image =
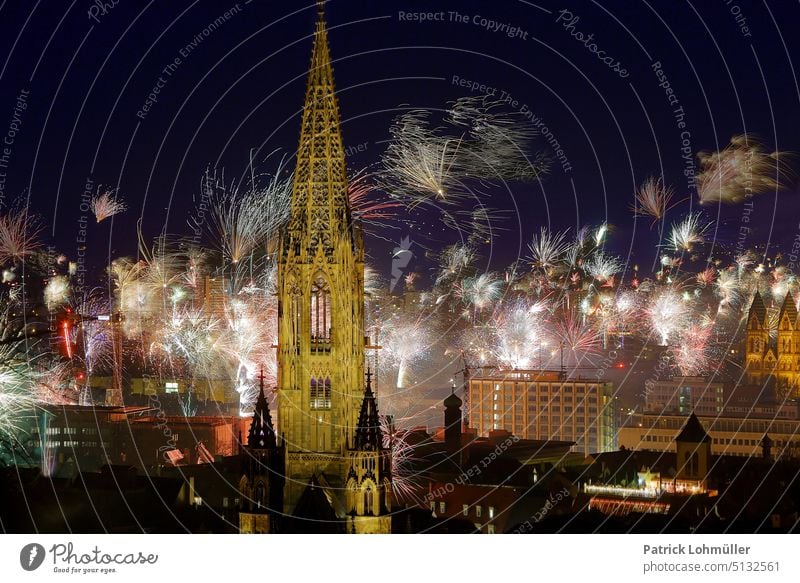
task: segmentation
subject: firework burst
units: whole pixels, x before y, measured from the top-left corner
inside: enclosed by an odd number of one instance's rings
[[[10,262],[15,263],[22,262],[26,258],[42,248],[42,244],[39,238],[42,228],[38,219],[29,213],[26,209],[0,216],[0,265]]]
[[[464,128],[468,137],[464,142],[463,152],[466,158],[463,165],[468,175],[483,179],[490,179],[532,181],[540,179],[549,169],[549,160],[540,152],[534,152],[532,142],[537,133],[534,128],[517,114],[505,111],[502,104],[486,96],[463,97],[452,103],[447,113],[447,121],[455,127]]]
[[[657,334],[662,346],[668,345],[670,339],[676,339],[676,333],[684,328],[688,319],[691,315],[691,311],[679,293],[674,288],[667,288],[657,293],[647,308],[647,312],[652,330]]]
[[[788,163],[788,155],[777,151],[769,153],[757,138],[747,134],[731,137],[731,142],[724,150],[712,153],[699,152],[700,171],[697,177],[697,188],[700,204],[724,203],[734,204],[756,195],[780,190],[784,188],[791,175]]]
[[[651,176],[641,185],[635,195],[635,203],[630,206],[635,216],[647,216],[653,219],[651,226],[656,222],[664,218],[665,214],[671,207],[671,201],[674,195],[673,189],[664,185],[662,181]]]
[[[516,300],[497,312],[494,325],[494,334],[496,338],[494,352],[498,361],[504,365],[514,368],[525,368],[531,365],[535,354],[544,348],[542,326],[547,307],[545,302],[539,302],[529,305],[524,300]]]
[[[473,312],[473,318],[500,299],[502,295],[503,282],[493,273],[485,273],[472,277],[464,278],[456,287],[456,295],[468,306],[472,308]]]
[[[541,227],[539,234],[534,234],[531,242],[528,246],[530,253],[530,258],[534,266],[543,269],[547,269],[553,267],[561,261],[569,247],[569,244],[566,239],[568,231],[558,232],[552,232],[545,227]]]
[[[476,257],[475,249],[471,246],[457,244],[446,247],[438,257],[440,266],[436,277],[435,284],[437,286],[445,285],[451,283],[470,269]]]
[[[378,362],[377,372],[378,377],[386,380],[391,379],[390,386],[400,389],[406,389],[413,381],[415,367],[428,357],[430,348],[430,329],[428,324],[422,317],[410,318],[402,314],[396,313],[385,319],[375,319],[371,326],[371,335],[382,348]]]
[[[624,268],[623,263],[618,258],[601,253],[597,253],[588,260],[585,265],[585,271],[594,279],[601,283],[606,283],[612,281],[612,278]]]
[[[369,174],[365,170],[361,170],[351,177],[348,183],[348,195],[350,207],[353,217],[365,224],[376,226],[384,225],[394,219],[397,211],[403,206],[398,200],[381,198],[379,191],[373,183]]]
[[[55,276],[48,281],[44,291],[44,297],[47,308],[51,311],[68,302],[70,289],[69,286],[69,279],[65,276]]]
[[[203,178],[202,184],[203,202],[207,208],[202,214],[200,207],[192,224],[195,230],[205,230],[210,236],[213,245],[221,254],[224,261],[237,266],[260,245],[266,244],[276,236],[281,226],[289,219],[292,177],[280,178],[283,166],[281,162],[274,175],[255,175],[248,189],[236,183],[226,184],[223,172],[208,171]]]
[[[0,315],[0,337],[3,341],[0,345],[0,455],[5,454],[4,450],[15,451],[20,448],[19,434],[21,429],[21,421],[27,416],[32,415],[36,399],[36,377],[25,351],[25,342],[13,340],[19,335],[16,326],[12,324],[6,302],[7,297],[2,297],[6,309]]]
[[[712,225],[704,220],[700,213],[690,213],[687,217],[677,224],[673,225],[669,239],[669,244],[672,249],[677,252],[690,252],[694,246],[705,242],[705,236]]]
[[[711,343],[713,328],[713,319],[703,318],[697,323],[691,323],[678,332],[680,340],[670,347],[676,365],[682,375],[687,376],[696,376],[708,373],[713,368],[714,362],[712,358],[713,350]]]
[[[559,345],[569,351],[570,355],[574,357],[575,362],[579,363],[599,352],[601,345],[601,333],[589,323],[575,310],[568,310],[561,313],[554,323],[553,333]]]
[[[453,203],[463,198],[459,176],[463,174],[460,154],[461,138],[445,137],[430,128],[430,112],[422,110],[413,110],[395,120],[389,131],[393,139],[382,158],[384,170],[382,174],[382,186],[397,199],[406,201],[412,208],[433,199],[445,203]]]
[[[126,206],[122,200],[118,198],[115,191],[106,191],[100,194],[98,190],[98,194],[91,200],[91,212],[95,215],[97,223],[127,210]]]

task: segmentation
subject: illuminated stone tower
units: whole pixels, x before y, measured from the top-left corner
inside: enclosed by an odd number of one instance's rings
[[[771,373],[774,367],[774,355],[770,347],[769,328],[767,310],[760,294],[756,292],[750,308],[746,327],[745,344],[745,359],[747,382],[751,384],[762,384]]]
[[[798,317],[798,312],[791,292],[787,292],[780,310],[778,318],[777,341],[777,364],[775,373],[779,395],[783,397],[796,395],[798,387],[798,377],[800,377],[800,332],[797,325]]]
[[[772,377],[775,383],[776,398],[800,397],[800,321],[795,300],[791,292],[786,294],[777,315],[777,330],[770,316],[761,295],[757,291],[750,308],[746,325],[745,346],[745,358],[747,382],[753,384],[764,384]]]
[[[306,93],[292,194],[290,219],[281,241],[278,278],[279,310],[278,354],[278,421],[287,451],[286,464],[285,511],[292,514],[309,483],[323,488],[338,516],[345,518],[345,482],[350,466],[349,452],[354,440],[364,387],[364,254],[361,230],[351,221],[343,144],[322,2],[318,2],[318,16]]]

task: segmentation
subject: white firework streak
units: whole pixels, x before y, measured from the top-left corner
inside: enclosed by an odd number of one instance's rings
[[[424,488],[424,482],[414,469],[414,462],[418,460],[415,451],[416,447],[407,441],[411,432],[407,429],[395,430],[390,426],[387,416],[381,415],[381,427],[384,447],[390,449],[392,464],[392,487],[394,496],[399,500],[419,503],[419,492]]]
[[[45,358],[36,364],[34,393],[37,402],[56,405],[69,405],[76,404],[79,396],[78,388],[72,383],[73,365],[67,361],[57,361],[47,362]]]
[[[236,361],[236,390],[239,394],[240,406],[240,414],[245,416],[251,413],[258,391],[255,380],[263,366],[267,385],[275,384],[277,372],[276,354],[273,347],[277,340],[277,304],[273,297],[259,293],[238,297],[232,301],[228,313],[227,320],[231,342],[231,355]]]
[[[549,169],[549,160],[540,152],[533,152],[532,142],[537,133],[534,126],[516,112],[506,111],[503,104],[487,96],[462,97],[452,103],[445,120],[456,127],[465,129],[470,139],[464,139],[463,153],[465,158],[463,165],[469,175],[480,179],[520,180],[531,181],[540,179]]]
[[[714,284],[715,293],[720,297],[719,306],[719,310],[722,311],[729,307],[734,307],[740,304],[742,298],[741,285],[737,271],[733,269],[727,269],[720,272]]]
[[[702,318],[698,323],[690,323],[683,329],[679,331],[679,341],[670,348],[676,364],[682,375],[689,376],[696,376],[708,373],[714,367],[713,350],[711,343],[714,322],[709,318]]]
[[[559,317],[557,317],[553,327],[553,331],[557,344],[569,351],[574,357],[577,364],[599,352],[601,345],[601,336],[599,331],[578,314],[576,310],[562,310]]]

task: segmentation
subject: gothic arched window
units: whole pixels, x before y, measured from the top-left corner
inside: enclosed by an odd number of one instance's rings
[[[311,312],[311,336],[312,342],[326,342],[330,340],[331,330],[331,299],[330,288],[325,278],[320,276],[313,282],[311,290],[311,304],[310,308]]]
[[[312,409],[331,409],[331,385],[330,378],[320,379],[313,377],[312,376],[310,386],[310,403]]]

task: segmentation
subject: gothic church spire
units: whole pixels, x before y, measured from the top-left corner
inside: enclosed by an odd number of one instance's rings
[[[347,178],[338,102],[336,96],[324,12],[324,1],[317,2],[318,12],[301,126],[301,132],[292,194],[291,215],[289,226],[289,245],[294,247],[296,254],[306,252],[313,256],[320,245],[327,256],[332,253],[336,239],[342,236],[349,237],[352,245],[353,237],[347,190]]]

